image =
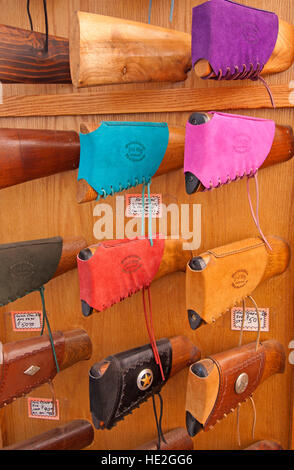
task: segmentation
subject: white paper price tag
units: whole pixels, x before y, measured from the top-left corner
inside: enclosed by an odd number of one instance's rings
[[[246,308],[243,331],[258,331],[258,321],[257,314],[255,308]],[[243,317],[243,309],[234,307],[231,311],[231,330],[241,330],[242,323]],[[261,324],[261,331],[265,332],[269,331],[269,308],[258,308],[259,312]]]

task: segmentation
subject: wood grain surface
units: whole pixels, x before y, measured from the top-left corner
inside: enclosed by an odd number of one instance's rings
[[[70,96],[74,91],[71,84],[57,85],[3,85],[4,105],[0,105],[0,127],[79,131],[81,122],[96,123],[100,120],[97,116],[102,109],[105,120],[129,120],[163,121],[172,126],[184,126],[192,110],[197,111],[199,106],[224,110],[233,103],[237,113],[273,119],[279,124],[294,126],[294,109],[244,109],[244,105],[259,108],[260,101],[270,103],[265,89],[252,82],[234,82],[235,93],[230,95],[231,83],[219,83],[201,80],[190,72],[187,81],[179,83],[162,83],[111,85],[79,90],[75,95],[84,102],[82,117],[80,109],[74,111],[75,105]],[[20,399],[0,412],[3,446],[29,438],[75,419],[91,420],[88,393],[88,372],[92,363],[100,361],[108,355],[148,343],[140,292],[102,313],[85,319],[81,312],[77,269],[50,280],[45,289],[47,309],[52,328],[61,330],[81,328],[87,331],[93,343],[92,360],[73,365],[54,379],[56,395],[60,403],[60,422],[55,422],[28,418],[26,398]],[[106,202],[116,211],[116,197],[110,197],[106,201],[76,204],[77,169],[1,190],[0,208],[1,214],[0,243],[14,242],[58,235],[65,237],[83,236],[89,244],[98,242],[93,233],[94,224],[100,218],[92,212]],[[188,196],[185,192],[184,174],[181,169],[153,179],[150,192],[162,194],[164,204],[189,204],[191,225],[193,204],[201,204],[201,252],[258,234],[250,214],[245,179],[214,191]],[[155,333],[157,338],[186,335],[201,349],[203,357],[238,345],[239,333],[230,329],[230,314],[226,315],[214,324],[205,326],[195,333],[190,329],[185,308],[185,274],[180,271],[153,282],[151,290]],[[254,395],[257,412],[255,440],[251,437],[252,410],[250,402],[243,405],[240,414],[240,429],[242,448],[248,447],[252,442],[267,439],[277,440],[285,449],[289,448],[291,415],[292,367],[287,360],[285,373],[269,378]],[[283,237],[293,249],[293,179],[294,160],[266,169],[259,173],[260,195],[260,221],[263,231]],[[49,34],[69,38],[69,26],[72,12],[79,10],[144,22],[148,21],[149,0],[66,0],[48,2]],[[261,335],[262,340],[274,338],[283,343],[288,357],[288,344],[294,337],[293,292],[293,262],[285,273],[262,284],[253,294],[259,307],[270,307],[270,331]],[[110,431],[96,431],[91,449],[133,449],[155,438],[156,432],[151,402],[147,402]],[[187,370],[183,370],[170,380],[162,392],[164,401],[163,432],[185,425],[185,403]],[[191,29],[192,8],[201,0],[183,0],[175,2],[173,22],[169,22],[170,0],[153,0],[151,24],[187,32]],[[237,417],[235,412],[217,425],[211,432],[198,434],[193,440],[195,449],[238,449],[236,427]],[[33,293],[0,310],[0,341],[13,341],[39,333],[17,333],[12,330],[10,310],[32,310],[41,308],[39,294]],[[105,107],[92,99],[92,93],[111,98],[113,93],[128,92],[133,96],[131,103],[136,104],[136,93],[152,90],[158,97],[138,115],[133,112],[135,108],[119,108],[119,94],[116,99],[115,109]],[[29,28],[24,2],[20,0],[0,1],[1,23],[22,28]],[[238,0],[243,4],[274,11],[285,21],[293,21],[293,0]],[[287,106],[294,90],[294,70],[292,66],[288,71],[267,77],[278,103],[276,87],[283,88],[283,106]],[[36,30],[44,32],[42,2],[31,0],[31,8]],[[53,95],[54,106],[41,99],[30,104],[30,98],[15,99],[18,95],[23,97]],[[32,396],[51,398],[51,390],[45,385],[35,391]],[[168,90],[181,92],[181,98],[167,103]],[[257,334],[244,332],[243,343],[254,341]],[[184,108],[186,93],[197,93],[188,107]],[[58,116],[59,106],[63,112],[71,105],[70,115]],[[17,118],[18,110],[27,116]],[[254,184],[250,181],[250,187],[254,197]],[[222,101],[224,92],[230,100]],[[52,114],[46,118],[47,106]],[[63,101],[67,94],[69,98],[65,105]],[[13,105],[6,107],[11,97]],[[139,195],[141,186],[135,190]],[[256,99],[255,91],[261,94]],[[112,115],[120,110],[121,115]],[[56,98],[60,94],[60,104]]]

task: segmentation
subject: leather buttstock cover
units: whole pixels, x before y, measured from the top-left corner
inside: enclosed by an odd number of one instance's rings
[[[43,336],[31,338],[15,342],[4,344],[2,349],[3,355],[3,363],[0,367],[1,374],[0,381],[0,407],[11,402],[15,398],[28,394],[33,389],[53,379],[57,372],[49,336],[44,334]],[[53,332],[53,338],[58,364],[60,364],[64,356],[65,340],[63,333],[59,331]],[[32,365],[38,369],[32,376],[28,372]]]
[[[289,260],[289,249],[287,244],[282,240],[272,236],[267,236],[268,240],[272,247],[272,252],[268,249],[261,238],[252,238],[239,241],[210,250],[199,256],[206,261],[202,270],[193,270],[188,263],[186,273],[186,308],[195,312],[207,323],[211,323],[240,301],[252,293],[259,284],[265,279],[281,273],[287,268]]]
[[[169,340],[164,338],[156,342],[162,363],[165,381],[162,380],[160,370],[154,359],[153,351],[149,344],[144,346],[133,349],[108,357],[103,361],[93,365],[89,373],[89,382],[90,408],[94,426],[98,429],[110,429],[119,421],[132,412],[134,408],[138,407],[155,393],[160,391],[169,376],[172,363],[172,348]],[[101,367],[104,363],[108,364],[106,371],[101,374]]]
[[[0,305],[2,306],[14,301],[33,291],[38,289],[48,282],[54,275],[57,269],[61,255],[63,242],[61,237],[55,237],[53,238],[36,240],[0,245],[0,262],[1,266],[0,273]]]
[[[96,246],[96,250],[92,257],[87,260],[83,260],[78,256],[77,260],[80,290],[80,299],[86,303],[97,311],[102,311],[106,309],[137,292],[144,287],[148,287],[154,278],[159,268],[162,258],[165,244],[165,240],[160,238],[154,237],[152,247],[147,237],[138,237],[133,239],[127,239],[107,241],[100,243]]]
[[[213,404],[205,410],[211,410],[202,415],[206,419],[199,419],[201,412],[205,407],[208,402],[210,397],[203,395],[199,397],[199,378],[194,375],[191,366],[189,371],[186,402],[186,410],[190,412],[194,418],[202,424],[204,432],[208,430],[236,408],[238,404],[243,402],[252,395],[262,381],[271,375],[284,372],[283,364],[285,361],[284,351],[282,345],[276,341],[271,340],[261,343],[256,352],[256,344],[255,342],[207,357],[214,363],[217,373],[217,379],[210,374],[206,377],[201,378],[200,380],[210,382],[213,380],[212,389],[207,386],[206,390],[216,390],[216,398]],[[236,388],[237,380],[240,376],[244,378],[245,374],[245,387],[240,389]],[[279,362],[274,356],[279,355]],[[277,364],[268,364],[272,361]],[[201,391],[205,390],[202,386]]]

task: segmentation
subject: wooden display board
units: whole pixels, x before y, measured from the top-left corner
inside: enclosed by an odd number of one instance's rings
[[[144,321],[141,292],[103,312],[84,319],[81,312],[77,269],[50,281],[45,288],[46,302],[52,329],[84,328],[93,341],[93,355],[89,361],[80,363],[60,373],[53,382],[60,407],[60,421],[28,418],[27,398],[20,398],[0,411],[0,424],[4,446],[29,438],[68,421],[81,418],[90,420],[88,389],[88,372],[91,364],[111,354],[147,343],[148,339]],[[92,214],[99,201],[80,205],[76,204],[77,170],[75,170],[1,190],[0,201],[0,244],[60,235],[64,237],[84,236],[89,244],[97,242],[93,233],[93,227],[98,218]],[[192,204],[201,204],[201,245],[198,252],[258,234],[249,210],[245,180],[225,186],[217,190],[192,196],[186,195],[183,171],[179,170],[153,179],[150,192],[162,195],[164,203],[190,204],[190,215],[192,219]],[[185,305],[185,274],[177,273],[153,283],[151,288],[155,331],[157,338],[186,334],[201,349],[204,356],[237,346],[239,333],[230,329],[230,314],[225,315],[214,324],[203,327],[194,333],[189,327]],[[279,441],[285,449],[289,448],[291,435],[293,380],[292,366],[287,360],[285,374],[272,377],[261,386],[254,395],[257,412],[255,440],[272,439]],[[293,159],[287,163],[263,170],[259,175],[260,191],[260,218],[264,233],[284,237],[294,249],[293,222],[293,179],[294,163]],[[275,338],[284,345],[287,357],[289,353],[288,345],[294,337],[293,292],[293,262],[286,273],[263,284],[253,294],[259,307],[270,308],[270,331],[262,334],[261,339]],[[77,9],[144,22],[148,21],[149,0],[52,0],[48,3],[49,33],[68,38],[71,14]],[[157,436],[151,401],[136,410],[110,431],[96,431],[91,449],[133,449]],[[185,401],[187,370],[183,370],[164,387],[162,394],[164,402],[163,431],[185,425]],[[192,8],[202,2],[195,0],[175,0],[173,23],[169,23],[170,0],[153,0],[151,24],[191,32]],[[0,118],[0,126],[5,127],[70,130],[79,131],[80,122],[96,123],[102,117],[88,116]],[[236,427],[237,417],[235,412],[209,432],[197,435],[194,440],[195,450],[238,449]],[[33,293],[0,309],[0,340],[5,343],[40,334],[13,331],[9,312],[13,310],[41,310],[41,302],[38,293]],[[77,91],[85,96],[90,92],[113,90],[184,88],[199,88],[203,89],[228,87],[232,84],[201,80],[191,73],[186,81],[175,84],[157,83],[99,87]],[[16,95],[61,94],[74,92],[71,84],[56,85],[3,85],[4,99]],[[29,29],[24,0],[0,0],[1,23]],[[165,113],[161,112],[137,115],[104,115],[103,120],[129,120],[164,121],[172,125],[184,126],[189,116],[188,112]],[[276,12],[280,18],[293,23],[293,0],[238,0],[243,4]],[[274,119],[277,123],[294,126],[294,109],[263,109],[236,113]],[[240,428],[242,447],[252,444],[251,427],[253,416],[250,401],[241,407]],[[44,32],[43,3],[37,0],[31,0],[31,11],[36,31]],[[289,94],[294,80],[294,67],[286,72],[268,77],[268,83],[289,85]],[[51,397],[50,386],[44,385],[30,394],[31,397]],[[255,340],[256,334],[245,332],[243,342]],[[260,85],[247,81],[234,83],[235,87]],[[115,210],[115,197],[109,197],[107,201]],[[141,193],[141,187],[128,191]],[[254,186],[251,181],[250,186],[254,194]]]

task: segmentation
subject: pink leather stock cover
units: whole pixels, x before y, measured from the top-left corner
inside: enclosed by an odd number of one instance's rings
[[[145,287],[150,285],[159,268],[163,254],[165,240],[160,238],[153,238],[153,246],[151,246],[147,237],[138,237],[133,239],[127,239],[107,241],[101,243],[95,246],[96,250],[92,257],[88,260],[77,259],[80,287],[80,299],[88,303],[88,305],[98,311],[104,310]]]
[[[267,157],[271,149],[275,134],[275,121],[262,119],[245,116],[228,114],[215,112],[211,112],[213,116],[210,121],[200,125],[193,125],[187,122],[186,127],[184,171],[193,173],[201,182],[203,186],[207,189],[227,183],[237,178],[256,173]]]

